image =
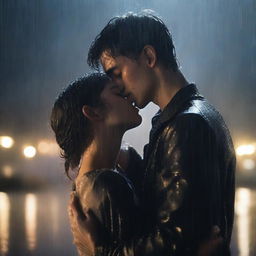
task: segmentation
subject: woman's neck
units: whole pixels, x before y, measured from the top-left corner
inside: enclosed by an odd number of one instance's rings
[[[80,166],[79,172],[78,176],[82,176],[85,173],[92,170],[104,168],[114,168],[116,165],[116,161],[120,148],[122,139],[124,132],[119,129],[101,127],[98,129],[96,129],[93,141],[85,151],[82,156]]]

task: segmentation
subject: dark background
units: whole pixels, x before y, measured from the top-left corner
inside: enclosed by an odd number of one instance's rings
[[[229,127],[236,147],[245,144],[256,145],[256,92],[256,0],[99,0],[0,0],[0,136],[8,135],[14,138],[14,146],[9,149],[0,148],[0,255],[22,256],[27,255],[75,255],[68,223],[66,208],[71,183],[64,175],[63,161],[59,157],[58,152],[43,155],[39,151],[33,159],[25,159],[22,151],[25,144],[30,144],[38,149],[38,143],[42,140],[55,141],[49,125],[49,117],[54,100],[62,88],[66,87],[69,83],[89,71],[86,61],[89,45],[107,22],[114,16],[123,14],[129,11],[140,11],[144,9],[152,9],[161,17],[172,33],[181,70],[189,81],[196,83],[201,93],[221,112]],[[256,166],[256,152],[250,155],[238,156],[236,210],[232,246],[233,255],[256,256]],[[158,109],[152,104],[140,111],[144,120],[141,126],[125,134],[125,141],[131,143],[141,154],[143,146],[148,140],[151,118]]]

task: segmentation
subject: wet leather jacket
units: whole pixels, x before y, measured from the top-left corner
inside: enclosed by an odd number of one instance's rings
[[[221,116],[207,101],[204,97],[199,94],[195,85],[190,84],[178,92],[163,111],[159,111],[152,121],[152,128],[149,142],[144,149],[144,169],[143,178],[141,182],[142,186],[137,188],[137,192],[141,195],[141,200],[143,212],[143,232],[132,241],[126,241],[117,247],[108,249],[108,255],[137,255],[141,256],[148,255],[160,256],[183,255],[196,255],[199,244],[209,237],[213,226],[217,224],[220,228],[224,243],[217,255],[229,255],[229,250],[234,214],[234,201],[235,185],[234,181],[235,171],[235,154],[232,141],[228,130]]]

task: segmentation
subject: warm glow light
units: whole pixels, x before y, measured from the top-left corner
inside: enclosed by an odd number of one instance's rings
[[[235,208],[237,216],[238,239],[239,255],[244,256],[249,256],[249,248],[250,243],[249,234],[249,227],[250,229],[249,222],[249,212],[251,200],[251,197],[250,190],[245,188],[238,188],[236,194],[236,201]]]
[[[36,151],[35,147],[31,146],[27,146],[25,147],[23,152],[25,157],[28,158],[32,158],[36,155]]]
[[[3,176],[7,177],[8,178],[12,177],[13,173],[13,170],[11,166],[7,165],[6,165],[4,166],[3,166],[2,170]]]
[[[6,193],[0,192],[0,253],[1,255],[5,255],[8,253],[9,247],[9,226],[10,208],[10,201],[8,196]]]
[[[243,168],[246,170],[253,170],[255,167],[255,161],[252,159],[244,159],[242,163]]]
[[[57,143],[54,142],[49,140],[43,140],[38,143],[38,147],[37,148],[39,153],[47,155],[57,155],[59,151],[57,144]]]
[[[14,142],[13,138],[12,138],[8,136],[0,136],[0,145],[5,148],[11,148],[13,146]]]
[[[59,206],[59,200],[56,195],[52,195],[51,200],[49,202],[50,206],[50,210],[49,214],[51,213],[52,218],[51,219],[52,233],[55,239],[56,238],[58,237],[59,229],[59,225],[60,221],[59,219],[60,215]]]
[[[50,149],[49,144],[47,141],[42,141],[38,143],[38,151],[43,154],[47,154]]]
[[[238,147],[237,147],[236,151],[237,155],[241,156],[244,155],[251,155],[255,153],[255,146],[253,145],[242,145]]]
[[[25,227],[26,233],[27,245],[29,249],[31,251],[35,249],[37,241],[36,230],[37,232],[37,200],[35,195],[33,194],[27,194],[25,198]]]

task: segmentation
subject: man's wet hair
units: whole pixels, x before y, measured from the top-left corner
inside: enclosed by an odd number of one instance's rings
[[[100,57],[105,50],[108,50],[112,57],[125,56],[134,59],[138,59],[145,45],[149,45],[153,46],[156,52],[158,61],[167,68],[171,68],[173,71],[177,71],[178,67],[176,57],[175,49],[171,35],[168,29],[162,20],[158,17],[147,11],[144,11],[138,14],[132,13],[128,13],[125,15],[112,18],[92,43],[89,50],[87,62],[89,66],[95,69],[99,69],[100,65]]]

